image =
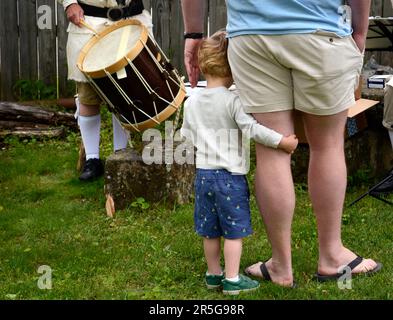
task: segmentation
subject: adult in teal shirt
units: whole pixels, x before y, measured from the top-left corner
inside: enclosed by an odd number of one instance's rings
[[[265,0],[237,1],[227,0],[228,14],[228,22],[227,31],[230,37],[247,34],[268,34],[272,35],[294,33],[312,33],[318,30],[322,30],[334,33],[340,36],[347,36],[351,34],[351,29],[350,20],[343,15],[348,14],[347,7],[344,7],[341,0],[327,0],[323,1],[313,0]]]
[[[342,0],[251,0],[247,1],[227,0],[228,18],[227,30],[229,39],[228,56],[234,79],[246,112],[250,113],[262,124],[284,134],[292,134],[294,130],[294,109],[301,113],[310,149],[310,159],[308,175],[309,194],[317,221],[319,248],[319,257],[316,277],[319,281],[336,280],[345,273],[376,273],[383,266],[371,259],[363,259],[344,246],[341,239],[341,222],[347,179],[344,149],[344,133],[348,108],[354,104],[354,93],[362,66],[371,0],[348,0],[348,6],[344,6]],[[293,286],[291,248],[291,226],[295,205],[295,195],[291,172],[291,157],[281,152],[257,144],[257,167],[255,179],[256,198],[264,221],[272,251],[272,257],[264,263],[259,262],[245,269],[248,273],[283,286]],[[185,51],[185,63],[190,82],[195,87],[199,74],[197,54],[199,40],[195,34],[203,32],[204,1],[182,0],[186,36]]]

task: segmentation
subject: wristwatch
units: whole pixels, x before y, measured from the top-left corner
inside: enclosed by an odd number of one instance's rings
[[[203,33],[184,33],[184,39],[202,39],[203,37]]]

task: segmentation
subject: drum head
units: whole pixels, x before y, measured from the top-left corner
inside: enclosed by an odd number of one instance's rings
[[[81,70],[88,73],[108,68],[118,62],[131,51],[132,51],[140,38],[143,30],[141,25],[134,24],[126,24],[108,33],[97,39],[94,39],[95,41],[86,54],[81,65]]]

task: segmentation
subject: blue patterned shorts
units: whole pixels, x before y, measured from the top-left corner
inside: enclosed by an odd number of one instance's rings
[[[224,169],[217,170],[197,169],[195,181],[195,208],[194,215],[195,229],[197,234],[204,237],[211,238],[223,237],[229,239],[237,239],[245,237],[252,234],[251,220],[249,202],[249,190],[247,180],[245,175],[234,175]]]

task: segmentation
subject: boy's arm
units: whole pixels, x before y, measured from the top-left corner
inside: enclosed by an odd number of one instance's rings
[[[233,117],[238,126],[244,135],[249,138],[254,139],[256,142],[272,148],[277,148],[281,141],[283,137],[283,135],[258,123],[252,116],[244,112],[243,108],[240,101],[240,98],[236,97],[233,102]]]

